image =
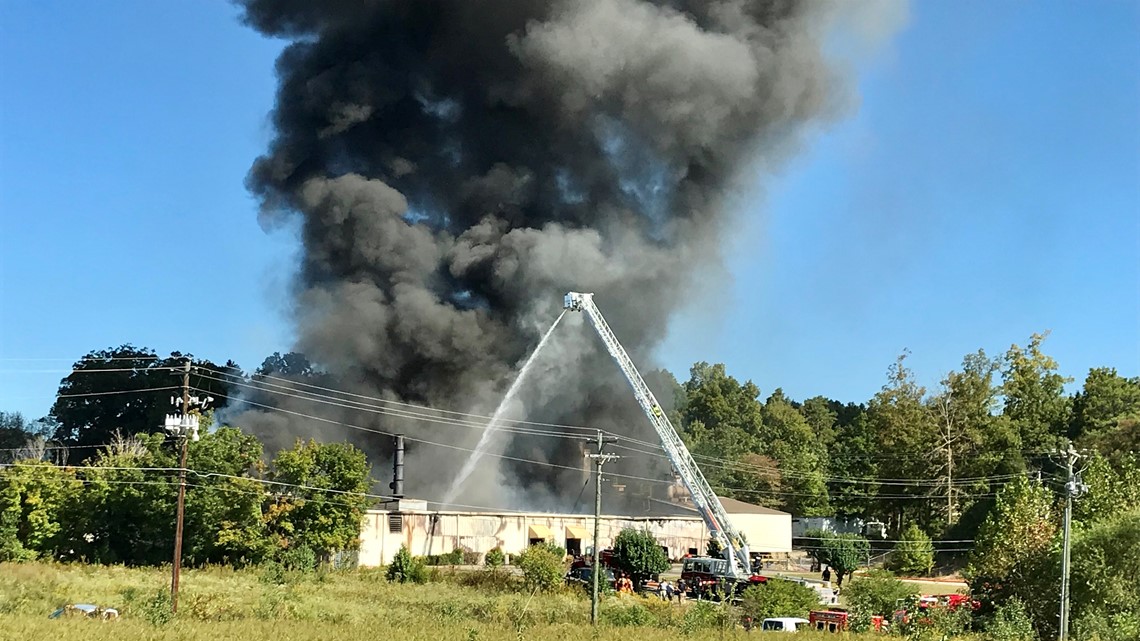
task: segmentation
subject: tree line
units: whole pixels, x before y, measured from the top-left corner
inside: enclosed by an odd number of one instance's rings
[[[912,525],[939,539],[970,541],[994,506],[997,492],[1016,479],[1037,478],[1055,491],[1064,480],[1057,452],[1069,440],[1085,453],[1083,463],[1090,471],[1085,480],[1123,491],[1137,485],[1140,444],[1140,377],[1125,378],[1108,366],[1091,369],[1078,392],[1068,394],[1056,361],[1043,351],[1044,334],[1034,334],[1025,347],[1014,345],[1001,357],[991,357],[982,350],[970,354],[931,391],[920,385],[903,352],[889,368],[882,390],[864,403],[844,403],[821,396],[795,402],[777,388],[763,400],[756,385],[733,378],[720,364],[696,363],[684,384],[673,381],[674,421],[712,486],[726,496],[791,512],[795,516],[834,516],[884,520],[894,540]]]
[[[311,565],[338,552],[356,550],[370,482],[369,468],[363,453],[349,444],[298,442],[291,448],[275,453],[268,465],[263,460],[263,446],[256,438],[230,426],[204,430],[200,440],[188,443],[187,480],[183,557],[187,565],[222,564],[242,566],[271,561]],[[0,561],[44,559],[135,565],[169,564],[173,547],[175,499],[179,482],[177,444],[161,434],[117,435],[78,465],[66,466],[31,457],[0,466]]]

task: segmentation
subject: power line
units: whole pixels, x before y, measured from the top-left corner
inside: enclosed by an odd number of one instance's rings
[[[390,408],[373,406],[360,401],[340,399],[326,395],[300,391],[277,385],[273,386],[291,390],[271,389],[253,384],[222,380],[208,375],[202,377],[228,384],[251,388],[263,392],[354,410],[370,412],[393,417],[477,429],[487,429],[490,423],[477,423],[473,421],[443,417]],[[500,426],[494,430],[522,434],[576,440],[589,440],[585,435],[559,434],[532,429],[512,426]],[[223,392],[210,391],[207,393],[224,395],[233,400],[243,403],[243,398],[227,395]]]
[[[206,375],[206,378],[251,388],[268,393],[355,410],[366,411],[402,418],[487,430],[488,425],[464,421],[455,421],[429,415],[394,410],[310,392],[290,393],[298,391],[278,384],[272,387],[287,388],[289,392],[233,381],[225,381]],[[825,476],[823,480],[834,483],[899,486],[941,487],[946,484],[937,479],[856,479]],[[771,468],[695,454],[694,457],[719,464],[723,467],[740,471],[778,472],[783,477],[815,478],[811,473],[782,470],[776,467]],[[576,435],[554,434],[508,426],[496,428],[504,432],[577,440],[589,440]],[[989,477],[967,477],[958,479],[955,485],[969,485],[982,481],[993,481],[1021,476],[1015,474]],[[646,451],[622,445],[615,446],[668,460],[664,453]],[[624,436],[613,434],[612,439],[627,440]],[[431,407],[414,406],[433,411]]]
[[[259,374],[248,380],[267,379],[287,382],[294,386],[300,386],[362,399],[383,404],[400,406],[429,411],[491,421],[492,416],[431,407],[417,404],[409,403],[360,394],[312,384],[291,379],[264,374]],[[516,419],[509,419],[501,418],[500,422],[530,425],[538,427],[550,427],[588,431],[592,433],[597,431],[597,428],[582,426],[539,422]],[[242,378],[238,375],[212,368],[200,366],[200,369],[205,369],[231,377]],[[602,433],[607,433],[604,429]]]

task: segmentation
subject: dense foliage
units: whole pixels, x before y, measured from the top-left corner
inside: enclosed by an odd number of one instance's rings
[[[819,606],[819,596],[815,590],[799,583],[772,577],[765,584],[749,587],[741,595],[741,608],[744,614],[758,621],[771,617],[806,617],[809,611]]]
[[[369,471],[362,452],[344,444],[301,443],[279,453],[267,468],[262,462],[262,445],[253,437],[229,426],[210,430],[207,415],[202,439],[188,444],[183,562],[189,566],[216,563],[239,566],[253,564],[304,549],[326,560],[336,551],[355,549],[359,543],[359,524],[367,501],[360,493],[368,487]],[[0,468],[0,560],[54,559],[141,565],[169,564],[172,553],[175,505],[178,485],[176,444],[160,434],[115,437],[80,466],[67,468],[43,461],[25,460]]]
[[[914,585],[905,583],[894,577],[890,572],[874,571],[851,581],[843,593],[848,606],[856,613],[865,618],[875,615],[889,618],[897,608],[899,602],[918,595],[918,590]]]
[[[892,571],[908,575],[929,575],[933,569],[934,557],[933,545],[929,536],[919,528],[916,524],[912,523],[900,535],[900,539],[891,555],[889,566]]]
[[[515,558],[514,563],[522,570],[524,582],[529,590],[546,592],[551,591],[561,585],[566,568],[564,560],[565,552],[555,546],[543,544],[531,546]]]
[[[669,560],[660,544],[653,535],[646,531],[630,528],[626,528],[621,531],[613,542],[613,564],[622,571],[628,574],[637,585],[641,582],[670,568]]]

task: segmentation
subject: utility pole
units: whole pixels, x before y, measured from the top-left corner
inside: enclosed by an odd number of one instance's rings
[[[1061,602],[1059,636],[1059,641],[1067,641],[1068,635],[1069,613],[1070,542],[1072,507],[1073,499],[1083,495],[1088,490],[1088,486],[1081,482],[1079,474],[1074,473],[1074,465],[1080,456],[1070,442],[1062,454],[1065,458],[1067,475],[1065,487],[1065,495],[1066,501],[1064,513],[1063,534],[1062,577],[1061,586]]]
[[[600,575],[600,523],[602,492],[602,479],[601,472],[603,464],[621,457],[601,452],[605,444],[603,434],[600,429],[597,433],[597,454],[586,454],[595,461],[595,500],[593,546],[592,588],[591,609],[591,623],[596,625],[598,617],[598,606]]]
[[[175,415],[166,415],[164,429],[180,441],[179,487],[177,501],[175,534],[171,586],[171,612],[177,612],[181,563],[182,541],[183,537],[188,445],[189,440],[198,441],[199,416],[190,414],[191,402],[189,380],[191,360],[186,358],[182,372],[181,416]],[[195,397],[194,404],[205,404]],[[207,397],[204,401],[209,402],[213,397]]]

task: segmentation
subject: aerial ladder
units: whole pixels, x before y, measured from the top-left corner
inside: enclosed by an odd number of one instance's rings
[[[601,338],[608,352],[616,362],[630,385],[639,404],[660,438],[662,445],[676,472],[691,495],[694,506],[705,522],[713,539],[718,541],[728,562],[729,574],[735,580],[746,579],[751,573],[751,562],[746,541],[731,523],[726,512],[674,427],[593,301],[593,293],[568,292],[564,300],[564,310],[582,312]]]

